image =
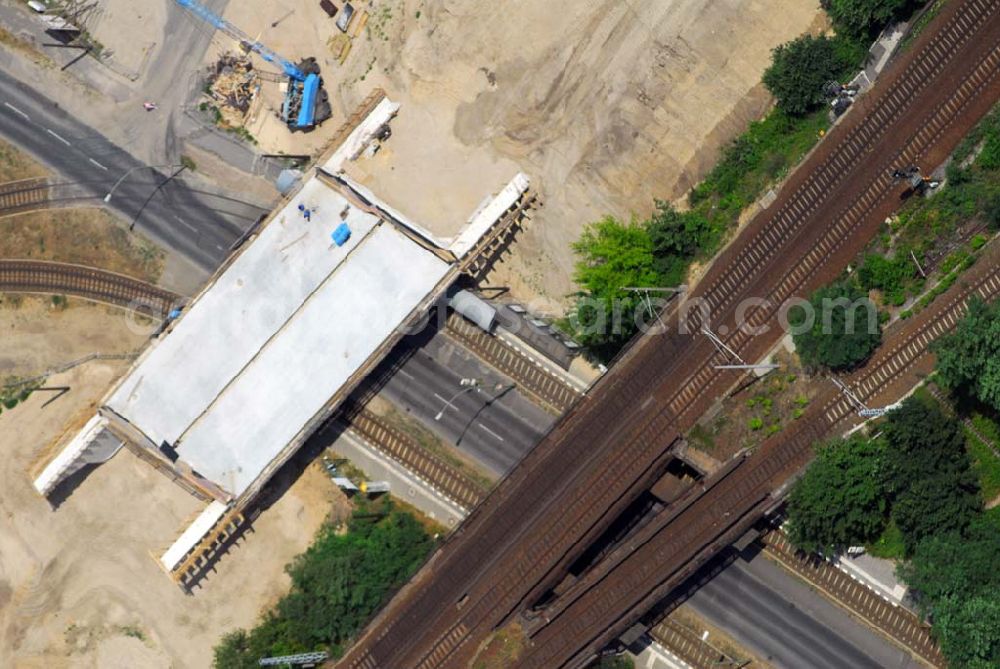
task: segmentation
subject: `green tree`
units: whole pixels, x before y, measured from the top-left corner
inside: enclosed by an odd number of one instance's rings
[[[933,627],[949,666],[955,669],[994,669],[1000,665],[1000,590],[992,590],[967,599],[957,598],[946,598],[936,607]]]
[[[897,569],[899,577],[919,593],[919,601],[924,612],[929,614],[934,603],[949,598],[968,599],[978,592],[1000,589],[1000,532],[980,514],[971,523],[967,536],[954,532],[943,532],[929,537],[920,542],[911,560],[903,563]]]
[[[810,367],[825,367],[836,370],[850,369],[865,361],[881,342],[881,327],[876,308],[862,291],[851,281],[842,281],[818,290],[810,297],[808,309],[798,305],[789,310],[788,319],[793,331],[793,337],[797,351],[804,364]]]
[[[692,211],[678,213],[669,202],[655,200],[655,211],[646,225],[650,239],[653,258],[653,267],[658,276],[659,285],[679,285],[683,280],[687,264],[702,245],[711,228],[708,221],[703,215]]]
[[[241,669],[256,666],[260,657],[328,649],[333,656],[340,656],[344,646],[396,589],[410,577],[433,547],[433,542],[413,516],[389,509],[384,515],[367,513],[371,509],[364,509],[352,518],[346,535],[333,526],[324,527],[312,545],[287,568],[292,584],[290,590],[252,631],[239,630],[226,635],[215,649],[215,666],[221,669]]]
[[[836,80],[845,68],[833,39],[806,35],[774,48],[771,64],[763,75],[763,82],[775,97],[779,108],[791,115],[804,115],[825,103],[824,85],[831,80]]]
[[[954,334],[942,337],[931,347],[937,356],[937,370],[941,383],[961,396],[976,398],[1000,411],[1000,303],[988,305],[976,296],[969,301],[967,314],[959,323]]]
[[[788,509],[790,525],[790,539],[798,547],[811,552],[832,552],[843,546],[864,544],[875,540],[885,527],[888,511],[885,475],[885,445],[883,441],[854,436],[846,440],[834,440],[818,447],[816,460],[810,464],[804,475],[794,486],[789,496]]]
[[[570,325],[577,339],[599,358],[606,360],[614,356],[636,331],[635,315],[641,307],[641,298],[637,293],[625,291],[626,287],[649,287],[659,285],[652,252],[652,243],[646,227],[635,221],[627,224],[608,216],[588,226],[573,247],[578,257],[574,279],[582,290],[577,299]]]
[[[921,540],[937,533],[952,531],[963,532],[980,507],[977,482],[964,443],[964,434],[957,420],[947,415],[936,401],[915,396],[907,399],[900,408],[889,413],[883,431],[889,446],[886,459],[890,493],[893,497],[891,517],[902,533],[908,553],[912,553]]]
[[[827,11],[836,29],[857,36],[870,36],[876,34],[888,23],[902,14],[912,2],[912,0],[822,0],[821,4]]]

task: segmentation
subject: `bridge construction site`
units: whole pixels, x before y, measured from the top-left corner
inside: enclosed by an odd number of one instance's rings
[[[746,314],[750,329],[776,322],[779,306],[789,298],[804,295],[841,273],[898,205],[902,189],[891,176],[895,170],[914,164],[928,170],[942,163],[965,134],[1000,98],[1000,15],[989,0],[950,3],[870,93],[864,97],[788,181],[774,203],[756,217],[711,266],[692,294],[663,316],[671,334],[640,339],[475,510],[426,565],[369,626],[338,666],[352,669],[465,667],[496,631],[515,621],[528,639],[517,667],[584,667],[605,650],[655,623],[653,614],[669,607],[670,594],[719,550],[738,541],[779,505],[788,482],[810,461],[814,441],[845,430],[858,420],[856,403],[833,386],[790,430],[771,438],[755,451],[743,453],[697,484],[671,482],[670,464],[684,435],[717,399],[740,381],[739,374],[718,367],[729,362],[704,335],[677,333],[683,320],[687,333],[713,332],[744,361],[760,361],[781,338],[778,328],[756,336],[736,327],[735,306],[747,298],[766,298]],[[925,330],[905,329],[891,348],[877,355],[866,368],[844,380],[866,406],[883,406],[898,400],[909,390],[897,382],[903,372],[926,364],[928,341],[958,321],[960,298],[935,308],[933,325]],[[591,549],[641,493],[658,490],[665,508],[601,551],[595,561]],[[1000,283],[992,272],[972,289],[985,296],[994,296]],[[684,309],[696,298],[710,308],[706,312]]]

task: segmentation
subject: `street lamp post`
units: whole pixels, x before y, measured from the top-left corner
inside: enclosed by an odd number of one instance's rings
[[[160,165],[156,166],[142,165],[135,166],[126,171],[116,182],[102,200],[106,203],[110,202],[114,193],[121,184],[129,175],[138,170],[147,168],[151,169],[178,168],[178,167],[183,169],[184,165],[171,164],[167,165]]]
[[[133,219],[129,226],[129,231],[133,230],[142,212],[149,201],[159,190],[163,185],[172,179],[185,169],[187,165],[181,164],[156,165],[155,166],[145,165],[139,165],[129,169],[118,179],[103,199],[104,203],[109,203],[115,191],[131,173],[141,169],[170,169],[179,168],[165,179],[162,183],[158,184],[149,197],[145,200]]]
[[[453,403],[459,396],[477,389],[480,384],[479,380],[474,378],[464,378],[460,380],[460,385],[464,387],[453,395],[445,404],[435,417],[434,421],[440,421],[444,413]]]

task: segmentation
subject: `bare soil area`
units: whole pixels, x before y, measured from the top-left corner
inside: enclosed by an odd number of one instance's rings
[[[91,363],[49,380],[49,385],[69,385],[72,391],[43,408],[49,394],[36,392],[26,402],[0,415],[0,511],[0,667],[204,667],[210,665],[212,648],[223,633],[253,624],[262,608],[275,602],[288,588],[283,566],[307,546],[330,512],[348,503],[318,468],[311,465],[274,504],[262,512],[248,532],[192,595],[185,594],[164,575],[153,558],[172,542],[204,505],[126,450],[90,472],[54,509],[31,488],[31,478],[65,429],[86,419],[115,378],[124,370],[124,364]],[[50,361],[63,359],[61,339],[52,339],[53,326],[38,333],[35,346],[50,343]],[[107,331],[123,334],[113,319],[106,320]]]
[[[375,180],[391,189],[381,194],[407,213],[452,220],[511,176],[515,165],[530,175],[544,203],[490,282],[511,286],[522,300],[545,297],[556,310],[570,291],[573,262],[570,246],[585,224],[609,213],[624,217],[649,213],[654,197],[673,200],[683,195],[715,162],[720,147],[766,110],[771,100],[759,84],[773,47],[823,23],[818,2],[801,0],[704,0],[643,3],[514,0],[491,4],[467,0],[392,0],[371,7],[364,40],[357,39],[344,68],[326,79],[345,113],[378,85],[403,105],[384,159],[403,176],[381,175]]]
[[[129,329],[126,311],[71,298],[63,305],[61,301],[56,305],[50,297],[0,294],[0,328],[4,344],[0,349],[0,379],[10,376],[27,377],[42,374],[47,370],[94,353],[109,354],[121,354],[131,352],[144,344],[147,337]]]
[[[104,54],[110,56],[123,71],[136,74],[141,72],[156,45],[156,40],[166,21],[166,13],[173,2],[137,2],[133,0],[100,0],[92,10],[96,16],[88,16],[85,24],[91,27],[94,36],[104,49]]]

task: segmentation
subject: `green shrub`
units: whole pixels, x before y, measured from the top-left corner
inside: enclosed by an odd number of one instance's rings
[[[774,49],[771,64],[763,75],[763,82],[775,97],[779,108],[791,115],[801,116],[823,106],[826,96],[824,87],[827,82],[838,79],[844,69],[845,64],[832,39],[824,36],[805,35]]]
[[[793,329],[793,337],[797,351],[804,364],[813,368],[824,367],[836,370],[850,369],[865,361],[881,342],[881,324],[877,316],[878,312],[862,290],[850,281],[841,281],[816,291],[809,300],[811,312],[798,305],[789,310],[788,319]]]
[[[260,657],[325,650],[335,657],[341,655],[345,646],[394,591],[407,581],[433,548],[433,541],[412,515],[389,509],[385,515],[369,513],[370,509],[362,509],[354,514],[346,534],[340,534],[334,526],[324,528],[310,547],[286,568],[292,582],[291,589],[252,631],[237,630],[225,636],[214,651],[214,666],[220,669],[240,669],[257,666]]]

